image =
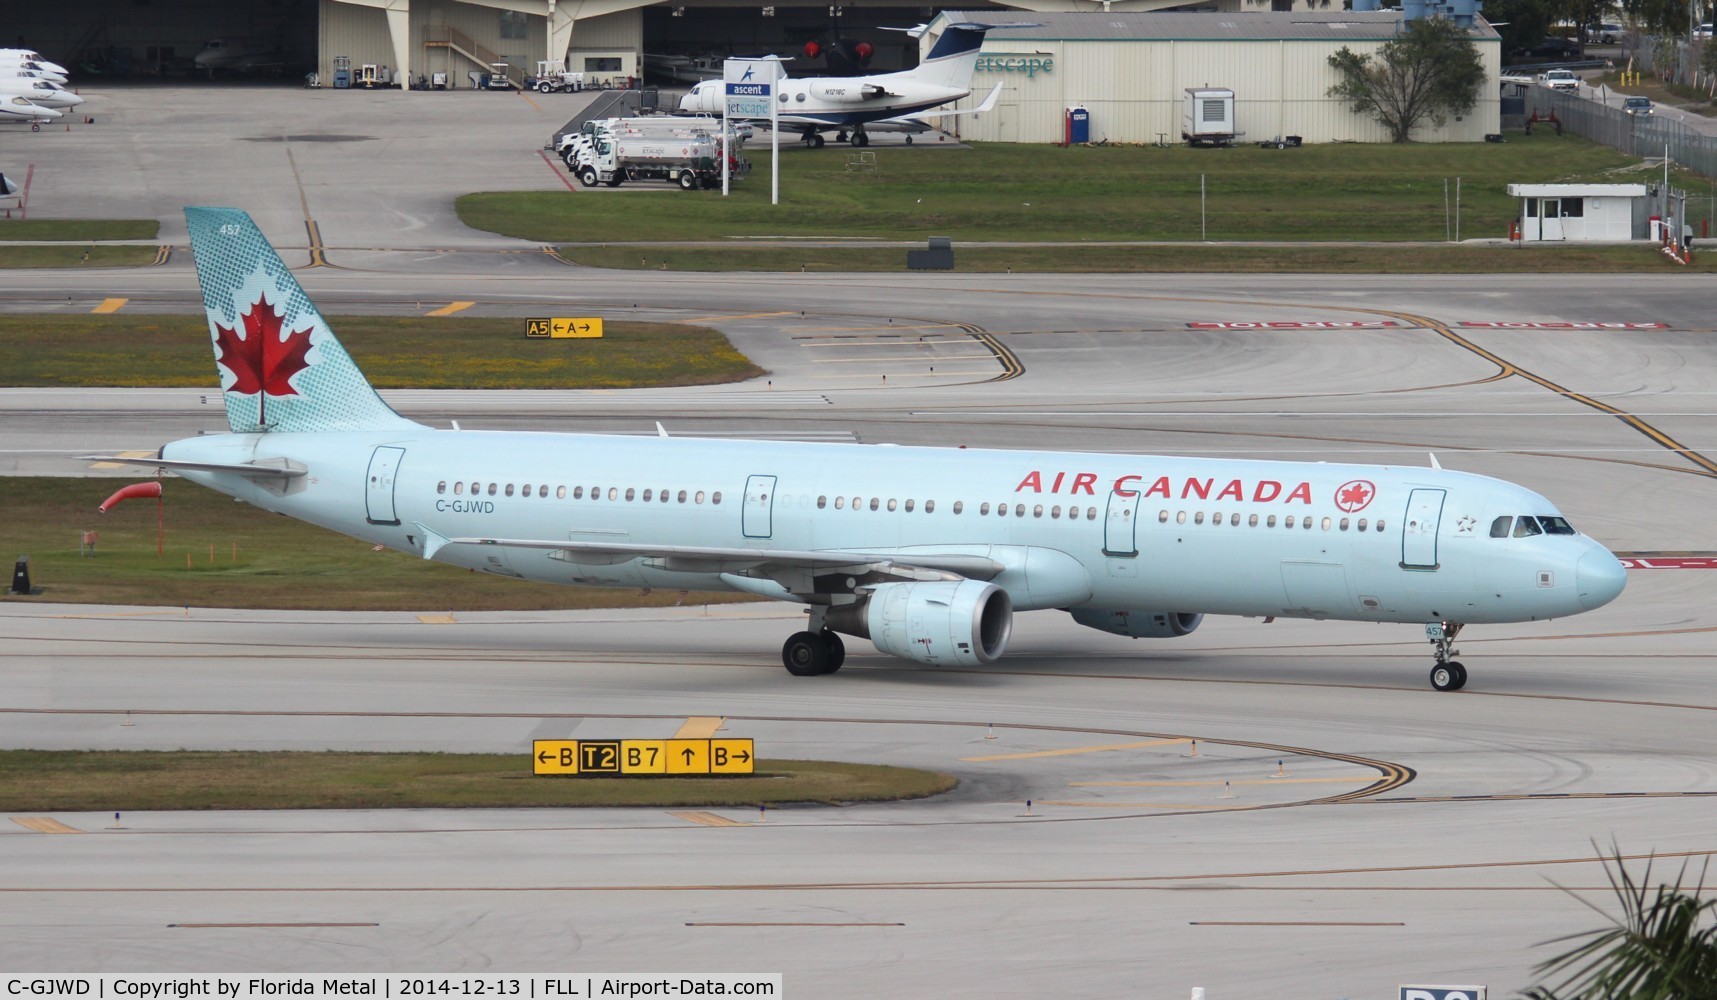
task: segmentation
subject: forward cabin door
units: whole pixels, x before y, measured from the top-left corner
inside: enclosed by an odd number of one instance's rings
[[[750,475],[747,480],[742,516],[743,536],[749,538],[770,538],[772,534],[772,507],[777,476],[769,475]]]
[[[1104,544],[1103,554],[1110,557],[1128,558],[1137,556],[1136,531],[1137,510],[1141,495],[1136,490],[1127,495],[1113,491],[1109,496],[1105,523]]]
[[[368,468],[366,490],[366,512],[368,523],[380,525],[397,525],[401,524],[395,509],[395,487],[397,472],[404,453],[404,448],[384,446],[375,448]]]
[[[1438,568],[1438,550],[1437,543],[1440,519],[1446,491],[1441,489],[1415,489],[1411,491],[1403,524],[1401,567],[1407,569],[1434,570]]]

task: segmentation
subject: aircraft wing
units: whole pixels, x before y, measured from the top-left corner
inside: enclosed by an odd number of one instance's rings
[[[839,572],[863,584],[894,580],[965,579],[989,580],[1003,572],[1004,565],[988,557],[956,553],[897,553],[832,550],[765,549],[643,544],[635,542],[598,542],[470,537],[445,538],[419,522],[415,524],[425,535],[424,556],[430,560],[442,549],[454,546],[492,547],[548,551],[571,563],[614,564],[644,558],[666,571],[735,574],[777,581],[786,593],[811,589],[796,585],[818,575]]]
[[[1004,84],[998,82],[978,107],[968,109],[946,110],[931,109],[899,116],[888,121],[902,122],[920,121],[939,117],[987,112],[994,108]]]

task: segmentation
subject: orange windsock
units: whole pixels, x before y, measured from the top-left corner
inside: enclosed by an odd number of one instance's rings
[[[158,480],[127,485],[113,494],[98,507],[98,512],[105,514],[111,508],[124,500],[146,498],[158,498],[162,496],[162,484]]]

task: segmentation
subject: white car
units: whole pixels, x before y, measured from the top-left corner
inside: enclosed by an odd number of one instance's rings
[[[1572,71],[1564,69],[1552,69],[1538,76],[1538,81],[1542,86],[1561,91],[1578,91],[1581,85],[1581,81]]]

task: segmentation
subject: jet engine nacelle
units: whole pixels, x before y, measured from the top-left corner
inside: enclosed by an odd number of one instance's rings
[[[835,78],[811,80],[807,89],[813,98],[836,103],[861,103],[886,96],[886,89],[876,84],[859,84]]]
[[[1012,603],[1006,591],[994,584],[973,580],[889,583],[874,587],[865,603],[830,609],[825,623],[838,632],[869,637],[879,651],[926,664],[968,666],[992,663],[1004,653],[1011,633]]]
[[[1114,634],[1138,638],[1169,638],[1185,636],[1197,629],[1202,622],[1203,614],[1163,612],[1136,612],[1077,608],[1068,610],[1074,620],[1082,625]]]

